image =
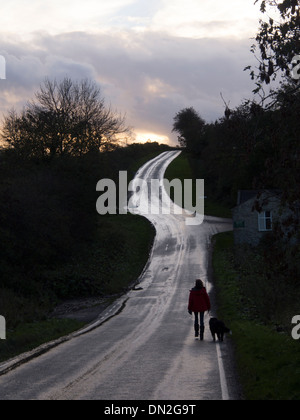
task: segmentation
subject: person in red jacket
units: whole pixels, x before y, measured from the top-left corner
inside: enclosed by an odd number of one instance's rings
[[[210,300],[202,281],[203,280],[197,279],[195,286],[190,292],[189,299],[188,310],[190,314],[194,313],[195,317],[194,327],[195,331],[195,337],[199,337],[199,313],[200,315],[200,340],[203,340],[204,330],[205,330],[204,321],[204,314],[206,311],[210,311],[211,307]]]

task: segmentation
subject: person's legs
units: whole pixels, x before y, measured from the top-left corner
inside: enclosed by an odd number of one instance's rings
[[[200,340],[203,340],[204,336],[204,332],[205,328],[204,323],[204,312],[200,312]]]
[[[195,337],[198,337],[199,335],[199,314],[198,312],[194,312],[195,320],[194,325],[195,333]]]

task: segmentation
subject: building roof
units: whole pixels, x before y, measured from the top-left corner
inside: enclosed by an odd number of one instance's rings
[[[237,196],[237,202],[236,207],[237,207],[250,200],[256,201],[255,200],[255,199],[264,198],[262,199],[267,200],[273,197],[277,197],[279,200],[282,193],[280,190],[270,189],[268,190],[239,190]]]
[[[240,190],[238,191],[237,202],[237,206],[238,206],[247,201],[254,198],[258,195],[260,191],[258,190]]]

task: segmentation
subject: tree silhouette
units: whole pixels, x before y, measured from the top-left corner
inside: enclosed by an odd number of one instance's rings
[[[250,65],[244,69],[249,70],[253,80],[256,80],[256,86],[255,93],[260,93],[263,89],[263,84],[270,84],[279,74],[283,74],[290,84],[294,83],[294,87],[299,88],[299,83],[296,87],[296,83],[291,76],[292,64],[294,57],[298,55],[300,50],[300,6],[298,0],[283,0],[281,1],[267,0],[260,1],[260,8],[261,12],[267,15],[269,10],[274,10],[280,15],[280,19],[277,21],[269,16],[267,21],[260,20],[260,27],[255,39],[259,48],[260,58],[258,58],[259,65],[258,70],[258,74]],[[256,52],[257,46],[254,44],[251,49],[254,54]],[[255,0],[255,4],[259,2],[259,0]]]
[[[186,108],[178,112],[174,118],[173,131],[179,133],[178,139],[180,146],[186,148],[190,152],[197,153],[201,153],[201,140],[203,132],[205,126],[205,122],[198,114],[193,107],[189,107],[191,108]]]
[[[66,78],[60,82],[46,79],[35,96],[35,100],[28,103],[19,115],[14,109],[5,116],[2,136],[3,140],[20,154],[26,157],[40,157],[60,155],[67,155],[80,156],[94,150],[100,150],[112,148],[117,142],[119,135],[128,131],[125,122],[125,118],[119,114],[106,107],[98,86],[89,80],[84,80],[78,83]]]

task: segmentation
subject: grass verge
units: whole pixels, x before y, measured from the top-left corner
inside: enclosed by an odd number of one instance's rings
[[[143,269],[148,259],[155,232],[153,227],[147,220],[138,216],[126,215],[99,217],[97,241],[91,243],[78,255],[77,259],[62,267],[57,267],[47,274],[49,283],[51,283],[56,296],[60,296],[62,300],[74,297],[82,297],[92,295],[117,295],[125,292],[130,284],[137,280]],[[11,323],[7,322],[7,340],[0,340],[0,362],[35,348],[44,343],[68,334],[81,328],[84,324],[75,320],[65,319],[46,319],[33,322],[26,322],[18,323],[16,327],[10,328]],[[6,301],[7,306],[11,304]]]
[[[165,174],[165,178],[170,181],[174,179],[179,179],[184,186],[184,179],[192,179],[194,188],[195,188],[195,183],[196,177],[193,171],[189,156],[183,151],[176,159],[174,159],[168,167]],[[230,218],[232,217],[230,209],[213,201],[206,197],[204,204],[204,211],[206,215],[218,217]],[[172,189],[170,192],[170,197],[174,202],[174,193]],[[180,205],[182,203],[176,203],[175,199],[175,203]],[[196,193],[193,193],[194,198]]]
[[[126,215],[113,215],[99,216],[96,239],[87,244],[81,251],[70,263],[56,269],[48,272],[48,282],[52,284],[54,293],[62,299],[117,294],[126,291],[128,285],[136,280],[146,264],[155,233],[154,229],[150,223],[143,217],[128,214]]]
[[[234,261],[233,234],[229,232],[216,235],[214,240],[213,266],[215,283],[217,292],[218,314],[230,327],[233,333],[232,338],[236,350],[237,362],[245,397],[248,400],[299,400],[300,396],[300,345],[290,335],[276,332],[272,326],[264,325],[252,319],[244,309],[244,302],[248,299],[243,294],[240,287],[240,276],[242,275],[235,266]]]
[[[84,323],[75,320],[67,319],[49,319],[51,320],[39,321],[32,323],[26,323],[20,324],[16,329],[7,332],[7,340],[0,340],[0,363],[8,359],[33,349],[45,343],[59,338],[75,331],[84,326]]]

